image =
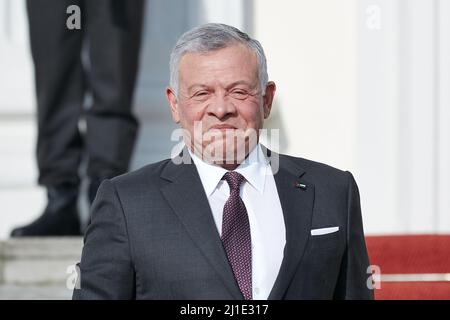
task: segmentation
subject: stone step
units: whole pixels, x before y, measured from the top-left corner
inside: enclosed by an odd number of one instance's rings
[[[68,299],[72,296],[72,291],[76,278],[75,265],[80,259],[83,242],[81,237],[50,237],[48,238],[35,238],[13,239],[0,242],[0,299]]]
[[[65,285],[26,285],[28,286],[20,285],[0,285],[0,300],[70,300],[72,297],[72,290],[67,289]]]

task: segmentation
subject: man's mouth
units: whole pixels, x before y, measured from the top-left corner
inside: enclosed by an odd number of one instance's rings
[[[235,127],[230,125],[224,124],[218,124],[220,125],[215,125],[210,128],[210,130],[234,130],[237,128]]]

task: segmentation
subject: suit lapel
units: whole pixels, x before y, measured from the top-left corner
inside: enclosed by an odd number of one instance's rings
[[[191,159],[192,164],[185,163],[176,165],[173,161],[169,162],[160,177],[171,182],[161,188],[162,193],[187,230],[192,239],[218,274],[229,291],[235,299],[244,299],[235,280],[232,270],[228,262],[213,216],[199,176],[196,168]]]
[[[282,156],[275,154],[279,159],[279,168],[277,172],[274,171],[273,161],[271,160],[272,169],[274,172],[274,177],[279,195],[286,227],[286,244],[284,250],[284,257],[277,278],[268,299],[283,299],[285,293],[294,276],[298,265],[302,257],[309,238],[314,198],[314,185],[300,178],[306,172],[300,168],[288,159]],[[299,187],[299,183],[304,184],[307,188]]]
[[[171,160],[162,173],[160,178],[171,181],[160,189],[162,193],[187,230],[194,242],[218,274],[226,287],[235,299],[243,299],[242,295],[237,284],[223,248],[220,236],[217,230],[209,204],[196,168],[194,164],[176,164]],[[306,172],[286,158],[263,148],[264,152],[269,156],[274,173],[274,177],[283,212],[286,229],[286,242],[283,260],[277,277],[268,299],[282,299],[295,273],[303,255],[309,238],[314,198],[314,185],[300,178]],[[279,168],[275,171],[274,160],[277,155],[279,160]],[[299,183],[306,184],[306,189],[295,187]],[[178,158],[184,156],[180,154]]]

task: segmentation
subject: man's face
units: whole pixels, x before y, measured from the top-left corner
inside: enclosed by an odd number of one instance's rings
[[[211,152],[220,158],[235,156],[245,148],[244,158],[253,148],[257,141],[249,136],[256,134],[256,140],[263,125],[263,121],[269,116],[276,85],[270,81],[266,88],[264,97],[259,84],[257,59],[255,53],[243,45],[238,44],[226,48],[206,53],[188,53],[183,56],[179,64],[179,93],[177,98],[170,87],[166,91],[174,121],[181,124],[182,128],[188,132],[190,137],[184,140],[196,154],[208,158]]]

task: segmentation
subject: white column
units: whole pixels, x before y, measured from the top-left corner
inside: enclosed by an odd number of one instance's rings
[[[28,24],[24,0],[0,0],[0,201],[1,205],[0,222],[0,239],[8,237],[12,227],[29,222],[39,215],[45,204],[45,190],[36,186],[37,173],[35,159],[36,126],[34,121],[35,105],[34,77],[28,38]]]
[[[15,116],[19,114],[34,114],[34,95],[33,70],[29,51],[28,30],[28,24],[27,20],[24,0],[2,0],[0,3],[0,100],[0,117],[7,114],[11,116]]]
[[[450,202],[449,198],[450,160],[450,127],[449,105],[450,65],[449,2],[439,0],[388,0],[370,1],[360,2],[359,13],[365,18],[360,25],[359,46],[359,128],[358,159],[361,175],[362,202],[366,207],[368,231],[374,233],[431,233],[450,230]],[[379,27],[374,27],[374,18],[378,13]]]
[[[401,222],[398,215],[398,166],[397,162],[399,149],[398,132],[399,117],[398,110],[398,76],[400,71],[398,63],[399,37],[399,29],[398,22],[399,10],[398,1],[386,0],[377,1],[366,0],[358,2],[358,82],[357,137],[357,163],[361,201],[367,233],[378,233],[395,232],[401,229]]]
[[[438,25],[438,40],[439,42],[437,56],[439,75],[437,79],[438,84],[437,111],[438,122],[437,143],[438,152],[437,167],[437,184],[438,188],[437,199],[437,210],[438,214],[437,223],[437,231],[442,232],[450,232],[450,1],[446,0],[438,0],[437,5],[438,18],[436,18]]]
[[[400,78],[401,85],[400,110],[401,121],[400,126],[401,131],[400,135],[401,151],[399,162],[400,181],[399,186],[400,201],[399,214],[408,232],[435,232],[437,227],[437,214],[436,210],[437,192],[436,178],[437,170],[437,120],[436,116],[437,106],[436,86],[437,70],[436,14],[435,1],[423,0],[405,0],[401,2],[403,18],[402,22],[402,45],[399,52],[399,61],[402,68]]]

